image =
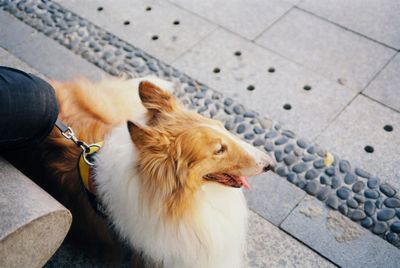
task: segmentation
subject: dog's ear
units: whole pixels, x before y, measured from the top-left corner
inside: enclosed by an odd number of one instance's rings
[[[139,95],[141,100],[144,107],[153,112],[159,112],[163,111],[168,112],[172,112],[174,109],[174,101],[171,95],[157,86],[147,81],[142,81],[139,85]]]
[[[147,146],[147,148],[152,148],[151,150],[155,152],[160,152],[165,149],[165,145],[167,146],[169,145],[169,141],[164,134],[150,127],[141,126],[133,122],[129,121],[126,123],[132,140],[137,147],[140,148]]]

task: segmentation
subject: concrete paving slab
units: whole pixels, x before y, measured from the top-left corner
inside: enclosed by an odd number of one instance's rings
[[[343,0],[327,0],[323,1],[319,0],[304,0],[299,6],[304,9],[333,22],[394,48],[400,49],[400,2],[389,0],[355,0],[351,1]]]
[[[339,83],[361,91],[376,74],[391,58],[396,52],[391,49],[325,21],[310,14],[295,8],[269,29],[260,37],[255,41],[263,46],[279,53]]]
[[[219,0],[188,1],[184,0],[170,0],[170,1],[207,19],[223,27],[248,39],[253,40],[267,28],[270,26],[289,10],[293,7],[287,2],[276,0],[255,0],[251,1],[233,0],[229,1]]]
[[[249,208],[266,219],[270,222],[277,226],[286,218],[293,209],[304,197],[306,195],[304,191],[295,186],[284,179],[273,173],[268,173],[254,177],[249,181],[251,185],[251,189],[248,190],[244,190],[245,195]]]
[[[343,159],[347,159],[355,165],[365,169],[374,174],[381,176],[381,180],[386,180],[398,189],[400,186],[400,161],[399,157],[400,145],[400,135],[398,135],[400,126],[400,114],[364,96],[359,95],[328,128],[321,136],[317,138],[317,143],[334,152],[338,152],[342,155]],[[374,151],[370,153],[365,152],[365,146],[372,146]],[[383,128],[387,125],[391,125],[394,129],[389,132]]]
[[[103,28],[117,35],[121,38],[131,43],[165,62],[169,63],[213,31],[218,27],[193,14],[166,1],[159,0],[113,1],[100,1],[102,0],[84,1],[58,0],[59,3],[74,12],[84,17]],[[102,11],[97,11],[100,6]]]
[[[340,85],[329,80],[260,47],[222,29],[219,29],[194,47],[190,51],[174,62],[173,66],[181,70],[185,70],[186,73],[220,91],[226,95],[237,99],[244,104],[283,123],[289,128],[304,136],[312,139],[318,135],[352,99],[356,95],[357,91]],[[286,110],[282,107],[286,104],[290,104],[292,109]],[[255,86],[253,91],[248,90],[248,86]],[[311,87],[309,91],[304,89],[306,85]],[[236,55],[239,51],[241,56]]]
[[[295,209],[282,224],[281,228],[324,256],[339,266],[348,267],[398,267],[398,261],[400,256],[400,252],[397,248],[375,235],[364,229],[339,213],[339,212],[330,210],[317,200],[311,197],[306,197]]]
[[[363,92],[366,95],[394,109],[400,112],[400,54],[398,53],[395,57],[379,74]]]
[[[0,47],[0,65],[5,66],[6,66],[22,70],[26,72],[31,73],[42,78],[42,79],[46,79],[46,77],[26,63],[22,61],[7,51]]]
[[[50,39],[43,34],[38,32],[4,11],[0,11],[0,25],[7,25],[12,31],[5,31],[0,34],[0,47],[4,48],[22,60],[29,63],[31,66],[51,79],[64,80],[72,79],[80,76],[84,76],[94,80],[99,80],[103,76],[108,76],[108,74],[81,58],[74,55],[74,53],[59,45],[54,40]],[[20,33],[25,35],[24,40],[20,37]],[[63,66],[62,70],[58,69],[61,64]],[[15,34],[17,31],[19,34]]]
[[[311,250],[264,219],[250,210],[249,225],[249,232],[247,242],[248,246],[247,255],[247,262],[245,267],[327,267],[336,267],[334,265]]]

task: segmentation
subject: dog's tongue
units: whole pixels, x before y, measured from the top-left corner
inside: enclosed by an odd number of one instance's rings
[[[249,189],[250,189],[250,185],[247,180],[248,180],[248,177],[246,176],[240,176],[238,177],[241,182],[242,183],[244,188]]]

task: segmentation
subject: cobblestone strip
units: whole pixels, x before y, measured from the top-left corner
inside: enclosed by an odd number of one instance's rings
[[[400,248],[400,195],[397,190],[385,183],[381,183],[379,178],[357,167],[352,167],[348,161],[341,159],[335,155],[331,155],[317,145],[310,144],[306,139],[299,138],[290,130],[282,129],[280,125],[265,117],[260,116],[257,112],[248,109],[230,98],[224,98],[223,95],[177,70],[163,63],[137,48],[71,12],[55,2],[44,0],[24,0],[20,1],[0,0],[0,7],[27,24],[55,40],[70,50],[114,76],[133,77],[153,74],[182,84],[174,93],[183,103],[186,107],[206,116],[222,120],[229,131],[235,133],[248,142],[274,156],[278,164],[275,172],[279,175],[317,198],[333,209],[337,210],[394,245]]]

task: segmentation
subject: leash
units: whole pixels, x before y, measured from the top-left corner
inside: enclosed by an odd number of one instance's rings
[[[55,125],[60,131],[63,136],[67,139],[72,141],[73,142],[82,149],[82,155],[84,162],[90,166],[94,166],[94,161],[89,156],[94,153],[92,152],[97,152],[102,146],[102,144],[98,143],[88,145],[88,144],[80,140],[76,137],[74,132],[71,127],[66,126],[63,122],[58,119],[57,119],[55,123]]]
[[[79,174],[84,187],[88,196],[90,202],[92,206],[98,214],[107,219],[105,208],[101,203],[96,197],[96,187],[95,187],[92,175],[94,164],[95,166],[95,161],[94,156],[101,148],[104,142],[100,142],[93,144],[88,145],[88,144],[80,140],[76,137],[74,132],[71,127],[66,126],[63,122],[57,119],[55,125],[66,139],[70,140],[82,149],[79,159],[78,164]]]

